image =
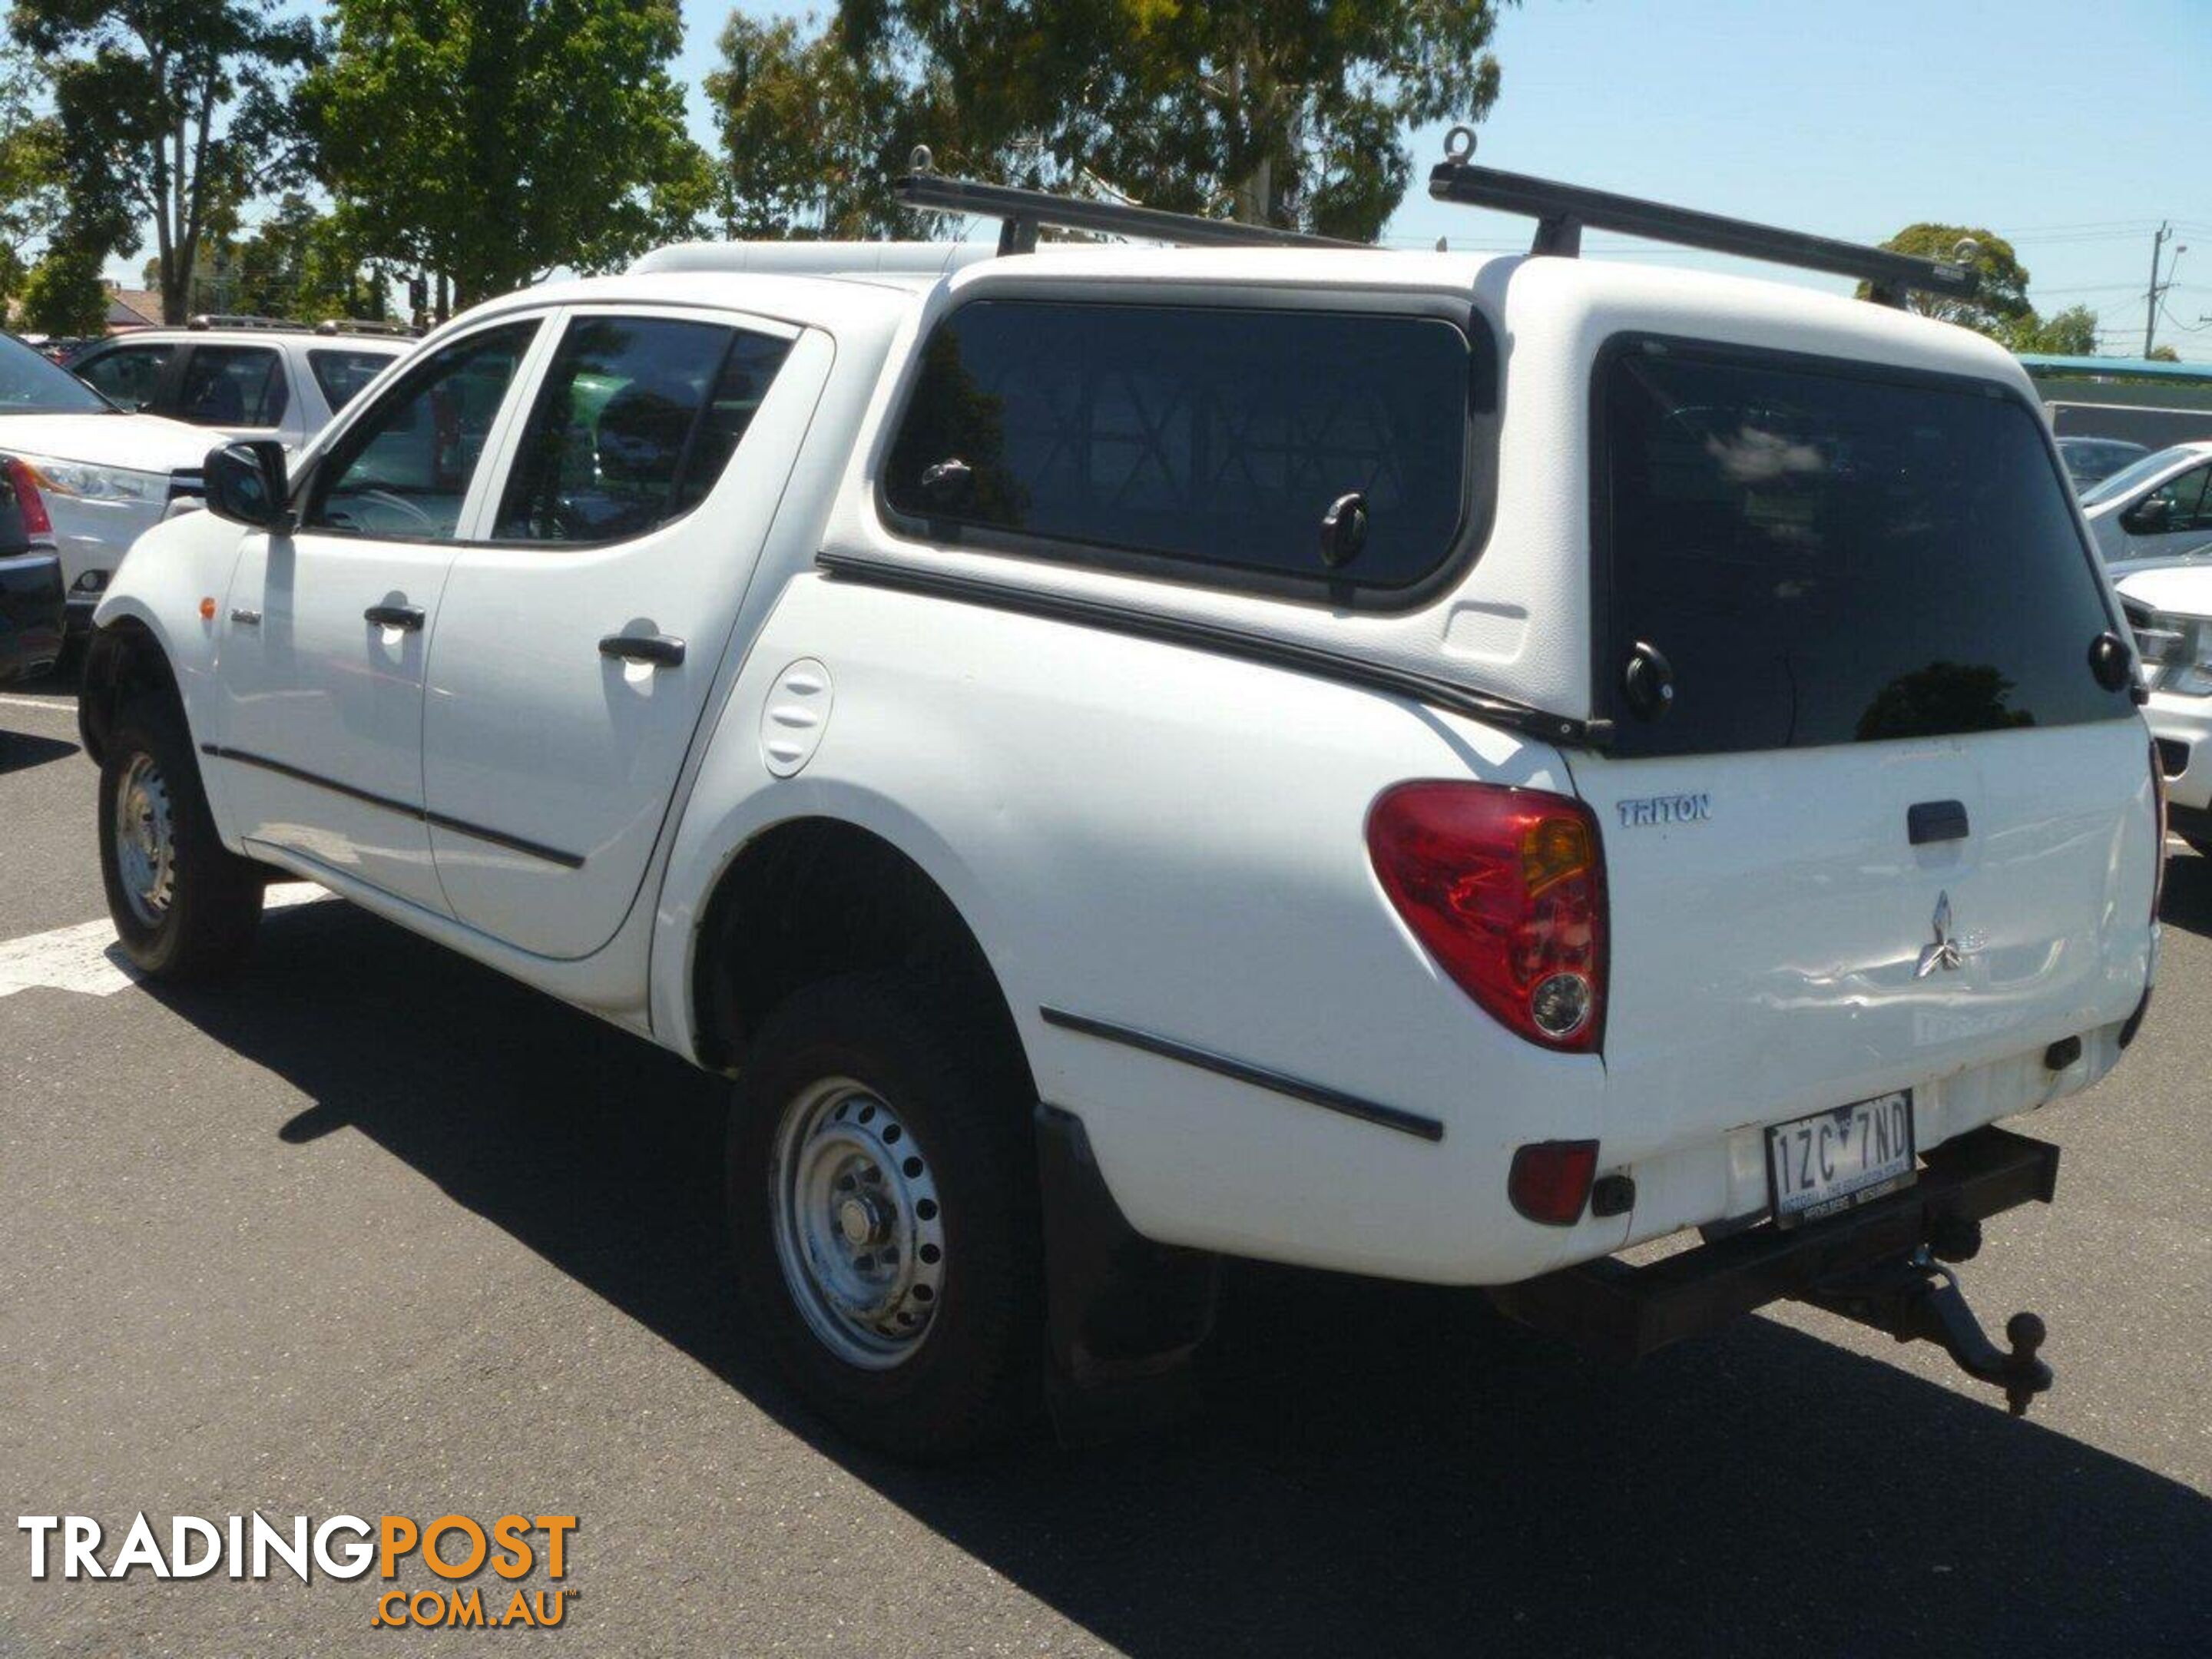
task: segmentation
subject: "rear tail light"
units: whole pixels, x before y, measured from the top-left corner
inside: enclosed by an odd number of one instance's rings
[[[1601,850],[1595,818],[1581,801],[1546,792],[1467,782],[1422,781],[1398,785],[1380,796],[1369,815],[1367,839],[1371,861],[1388,897],[1422,945],[1459,986],[1494,1018],[1526,1039],[1557,1051],[1593,1052],[1601,1037],[1607,973],[1606,905]]]
[[[26,533],[32,536],[47,536],[52,533],[52,520],[42,495],[37,487],[28,466],[20,459],[9,456],[0,465],[12,489]]]

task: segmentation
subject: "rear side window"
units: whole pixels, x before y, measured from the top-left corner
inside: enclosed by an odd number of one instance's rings
[[[1494,350],[1443,319],[1339,313],[976,301],[945,318],[924,345],[922,369],[892,446],[884,490],[889,507],[942,539],[969,540],[1036,556],[1239,586],[1321,593],[1408,588],[1440,568],[1457,545],[1469,502],[1470,412],[1494,404]],[[1359,496],[1367,523],[1364,545],[1335,568],[1322,559],[1322,520],[1345,496]]]
[[[2101,687],[2089,666],[2092,641],[2112,626],[2037,416],[2021,402],[1972,381],[1887,375],[1857,367],[1639,340],[1601,359],[1595,406],[1600,442],[1594,523],[1607,615],[1596,663],[1601,699],[1613,697],[1619,753],[1651,755],[1753,750],[1942,735],[2131,716],[2130,693]],[[1620,688],[1639,647],[1662,659],[1674,696],[1656,720],[1639,715]]]
[[[392,361],[394,354],[353,350],[314,349],[307,353],[310,368],[332,414],[337,413]]]
[[[282,422],[289,403],[288,386],[279,353],[265,348],[201,345],[194,348],[186,363],[178,396],[177,416],[195,423],[247,428],[274,427]]]
[[[571,323],[549,369],[518,450],[496,521],[497,540],[591,544],[637,536],[680,516],[702,501],[720,477],[790,347],[787,341],[720,325],[680,319],[586,316]]]

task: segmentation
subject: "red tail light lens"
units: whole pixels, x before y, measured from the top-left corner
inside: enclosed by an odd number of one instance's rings
[[[1545,1225],[1571,1226],[1579,1220],[1591,1188],[1595,1171],[1599,1146],[1595,1140],[1545,1142],[1522,1146],[1516,1151],[1509,1172],[1508,1194],[1515,1210],[1527,1218]]]
[[[1422,781],[1397,786],[1379,797],[1369,817],[1367,837],[1371,862],[1394,907],[1440,966],[1489,1013],[1523,1037],[1547,1048],[1571,1052],[1595,1051],[1601,1036],[1607,970],[1606,908],[1601,848],[1595,818],[1578,799],[1539,791],[1465,782]]]
[[[49,536],[52,531],[52,520],[42,495],[33,479],[29,468],[20,459],[10,457],[4,460],[4,471],[21,517],[26,533],[33,536]]]

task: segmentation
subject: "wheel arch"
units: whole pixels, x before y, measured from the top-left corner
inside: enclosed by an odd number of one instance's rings
[[[773,1009],[799,989],[838,975],[895,967],[918,968],[963,980],[975,993],[979,1016],[1034,1079],[1003,981],[975,927],[941,883],[915,857],[882,834],[847,818],[819,813],[780,820],[751,836],[724,866],[700,913],[688,988],[696,1060],[711,1069],[728,1069],[740,1061],[752,1035]]]
[[[78,696],[78,726],[82,745],[95,765],[104,761],[106,743],[119,708],[131,697],[146,693],[173,698],[190,725],[178,676],[165,641],[144,617],[127,611],[98,627],[88,641]]]

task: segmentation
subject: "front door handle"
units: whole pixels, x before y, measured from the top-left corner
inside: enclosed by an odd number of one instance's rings
[[[404,604],[380,604],[368,608],[363,613],[365,620],[373,624],[410,632],[420,631],[425,623],[426,613],[422,607]]]
[[[662,666],[677,666],[684,660],[686,647],[684,640],[665,635],[616,635],[601,638],[598,651],[605,657]]]

